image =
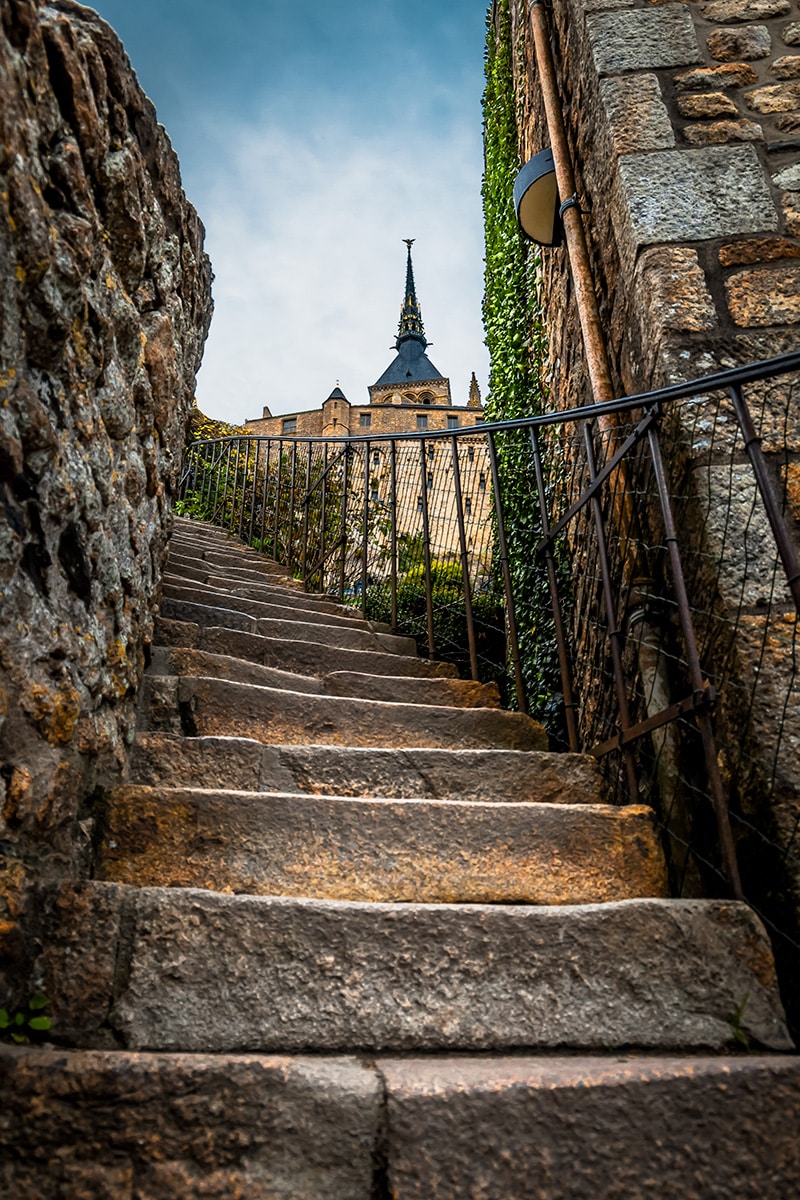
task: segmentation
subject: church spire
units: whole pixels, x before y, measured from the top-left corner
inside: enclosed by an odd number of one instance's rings
[[[415,239],[403,239],[408,247],[405,295],[401,311],[396,346],[399,351],[402,343],[411,338],[420,342],[424,350],[429,344],[425,337],[421,311],[416,295],[411,252],[411,247]]]

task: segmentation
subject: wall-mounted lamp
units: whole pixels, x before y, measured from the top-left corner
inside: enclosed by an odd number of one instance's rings
[[[558,218],[559,204],[554,162],[552,150],[547,148],[532,157],[521,169],[514,184],[513,195],[515,209],[520,226],[525,234],[539,244],[549,246],[558,244],[562,237],[562,225]]]

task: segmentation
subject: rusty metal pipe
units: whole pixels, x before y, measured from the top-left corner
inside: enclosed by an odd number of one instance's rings
[[[587,370],[594,402],[608,401],[615,398],[592,277],[587,244],[580,211],[577,206],[571,206],[563,212],[562,220],[586,358]],[[548,20],[543,0],[533,0],[530,15],[537,67],[554,164],[559,197],[563,201],[576,195],[576,185],[555,74]],[[600,419],[600,428],[607,428]]]

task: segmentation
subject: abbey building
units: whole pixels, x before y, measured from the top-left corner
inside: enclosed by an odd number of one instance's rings
[[[439,372],[426,353],[428,346],[415,286],[411,253],[412,238],[407,240],[406,284],[395,345],[396,356],[376,382],[369,389],[369,405],[352,404],[345,396],[338,384],[319,408],[273,417],[268,407],[264,407],[262,417],[245,422],[247,429],[256,435],[268,436],[329,437],[420,432],[473,426],[482,422],[483,413],[479,388],[473,372],[467,403],[461,407],[452,403],[450,381]]]

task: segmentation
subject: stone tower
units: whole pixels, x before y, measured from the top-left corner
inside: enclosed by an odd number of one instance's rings
[[[416,294],[411,251],[414,239],[405,239],[407,248],[406,284],[395,347],[397,351],[396,357],[376,382],[369,389],[371,405],[398,404],[451,405],[450,383],[435,367],[425,353],[430,344],[425,336],[420,306]]]

